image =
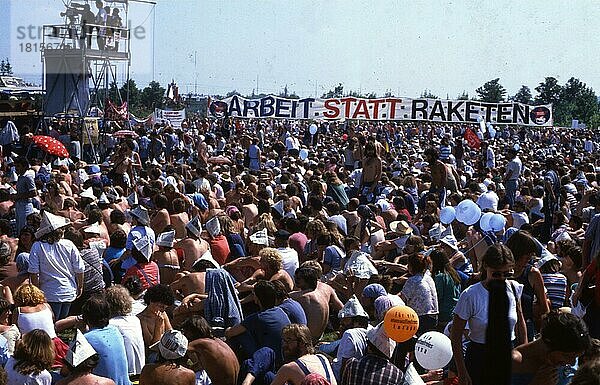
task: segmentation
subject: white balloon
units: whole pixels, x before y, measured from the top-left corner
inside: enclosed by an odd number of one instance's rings
[[[430,370],[435,370],[444,368],[449,363],[452,358],[452,349],[450,339],[445,335],[439,332],[433,331],[425,333],[417,340],[415,348],[415,355],[418,363],[424,368]]]
[[[315,135],[317,132],[317,130],[318,128],[316,124],[311,124],[309,127],[309,131],[311,135]]]
[[[505,227],[506,223],[506,219],[503,215],[499,214],[494,214],[490,220],[489,224],[490,224],[491,229],[495,232],[501,231]]]
[[[456,212],[453,206],[446,206],[440,210],[440,221],[444,224],[449,224],[455,220],[456,216]]]
[[[299,156],[301,160],[304,160],[308,158],[309,153],[307,149],[301,149],[299,152]]]
[[[492,226],[491,228],[490,222],[491,218],[496,214],[489,212],[485,213],[484,213],[480,219],[480,227],[482,231],[487,232],[492,231]]]
[[[456,208],[456,219],[461,222],[467,225],[472,225],[478,221],[481,215],[481,210],[477,204],[471,200],[465,199],[458,204]]]

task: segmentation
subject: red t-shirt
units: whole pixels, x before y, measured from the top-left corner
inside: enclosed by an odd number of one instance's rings
[[[213,238],[209,241],[212,257],[221,265],[225,264],[230,253],[230,249],[227,240],[223,235],[220,235],[215,238]]]
[[[126,272],[123,278],[123,281],[130,276],[136,276],[139,278],[144,290],[145,290],[160,283],[160,278],[158,265],[154,261],[143,263],[139,263],[129,268]]]

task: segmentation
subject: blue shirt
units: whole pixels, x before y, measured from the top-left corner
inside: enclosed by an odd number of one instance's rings
[[[283,362],[282,347],[282,330],[284,326],[291,324],[290,319],[280,307],[275,307],[253,314],[244,319],[241,323],[246,329],[249,334],[252,338],[256,348],[256,350],[246,352],[250,354],[260,348],[265,347],[269,347],[275,352],[276,356],[277,368]]]
[[[126,358],[126,354],[123,337],[117,328],[113,326],[108,326],[98,329],[93,329],[86,333],[84,335],[88,341],[100,356],[99,363],[91,373],[112,379],[118,385],[131,385],[128,374],[128,366]]]
[[[296,300],[289,298],[282,302],[279,306],[287,315],[291,323],[298,324],[307,325],[307,319],[304,310],[300,304]]]

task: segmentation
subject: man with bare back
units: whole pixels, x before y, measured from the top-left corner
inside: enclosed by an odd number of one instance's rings
[[[360,187],[360,194],[365,201],[366,202],[372,202],[375,194],[378,183],[382,175],[382,161],[377,153],[375,144],[372,142],[368,142],[365,147],[364,157],[362,161],[362,173]]]
[[[152,254],[152,260],[159,266],[160,282],[166,285],[172,284],[180,270],[180,267],[177,253],[175,249],[173,248],[175,240],[175,230],[170,230],[162,233],[157,237],[156,244],[159,249]]]
[[[175,239],[182,239],[186,237],[186,229],[185,227],[189,221],[189,217],[186,211],[186,207],[185,200],[181,198],[176,198],[172,203],[173,210],[170,219],[171,225],[175,231]]]
[[[446,166],[439,158],[439,154],[438,150],[432,147],[430,147],[425,150],[424,154],[428,163],[432,181],[430,186],[429,193],[424,196],[431,194],[437,194],[436,198],[438,201],[438,207],[444,207],[446,202],[446,187],[448,184],[448,170]]]
[[[187,237],[181,240],[174,245],[175,248],[182,248],[184,256],[183,266],[183,270],[191,271],[193,264],[203,255],[209,250],[210,246],[206,241],[200,238],[202,232],[201,225],[199,218],[195,216],[186,226]]]
[[[223,341],[213,336],[210,326],[204,318],[199,316],[195,316],[186,320],[180,327],[180,328],[189,341],[188,348],[188,355],[194,364],[194,371],[204,370],[211,380],[213,385],[233,385],[237,384],[240,367],[236,356],[232,349]]]
[[[307,320],[307,325],[311,332],[312,337],[314,341],[318,341],[321,337],[327,325],[329,317],[330,309],[336,314],[343,306],[332,287],[324,283],[318,282],[319,276],[319,271],[312,267],[303,265],[296,270],[295,279],[296,285],[300,290],[290,293],[290,297],[300,303],[305,312]]]

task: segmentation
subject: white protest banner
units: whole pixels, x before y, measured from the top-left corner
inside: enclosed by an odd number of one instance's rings
[[[169,110],[155,109],[155,117],[154,121],[157,123],[161,123],[164,121],[168,121],[173,128],[181,128],[181,122],[185,119],[186,115],[185,109],[179,110]]]
[[[535,106],[513,102],[489,103],[480,101],[400,98],[394,97],[368,99],[351,97],[320,99],[311,98],[297,99],[288,99],[275,96],[268,96],[258,99],[248,99],[235,95],[222,100],[209,99],[208,111],[210,116],[218,118],[228,117],[249,118],[317,119],[334,120],[342,119],[363,120],[409,120],[447,122],[478,123],[480,115],[487,122],[494,124],[514,124],[534,126],[553,126],[552,104]]]

